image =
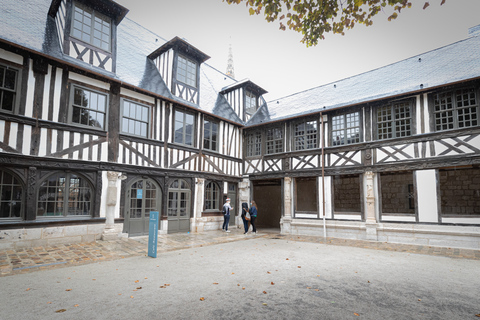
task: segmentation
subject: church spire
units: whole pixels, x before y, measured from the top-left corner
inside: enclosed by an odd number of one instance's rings
[[[229,76],[233,78],[235,78],[234,71],[233,60],[232,47],[230,43],[229,48],[228,61],[226,73]]]

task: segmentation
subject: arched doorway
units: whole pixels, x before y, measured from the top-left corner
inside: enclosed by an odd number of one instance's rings
[[[127,206],[125,228],[130,236],[147,235],[149,231],[149,227],[150,211],[161,211],[161,188],[151,179],[143,179],[143,178],[134,181],[127,189],[126,206]]]
[[[170,183],[168,191],[168,201],[167,205],[168,225],[168,233],[185,232],[190,232],[190,221],[191,191],[189,186],[185,180],[181,179],[176,179]]]

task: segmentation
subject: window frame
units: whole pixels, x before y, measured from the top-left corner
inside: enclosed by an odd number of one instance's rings
[[[221,197],[223,194],[220,184],[214,181],[206,181],[205,183],[204,196],[204,208],[203,208],[205,212],[216,212],[221,211],[221,207],[222,203],[221,201]],[[217,191],[213,190],[210,194],[207,194],[207,189],[210,185],[215,186],[213,189],[217,188]],[[209,201],[213,203],[212,208],[207,208],[207,201]],[[215,194],[216,191],[216,196]]]
[[[108,120],[109,98],[109,93],[98,90],[92,89],[89,87],[83,86],[74,82],[69,82],[70,87],[69,108],[68,113],[69,111],[69,123],[73,125],[101,131],[108,131]],[[105,112],[99,112],[104,114],[104,119],[103,128],[97,127],[76,122],[73,121],[74,112],[75,92],[76,88],[96,94],[101,95],[105,97]],[[86,108],[95,112],[99,111],[94,109]],[[79,108],[83,108],[85,107],[80,105]]]
[[[272,127],[266,128],[265,133],[265,153],[266,155],[277,154],[285,152],[285,131],[283,127],[284,126],[276,126]],[[281,136],[280,138],[275,138],[275,133],[273,133],[273,139],[269,139],[269,131],[279,131]],[[272,149],[273,147],[273,152],[269,152],[269,144],[270,142]],[[277,150],[279,141],[281,144],[280,151]]]
[[[187,111],[183,109],[175,108],[173,111],[173,134],[172,139],[173,143],[189,147],[195,147],[196,145],[196,114]],[[182,138],[182,142],[180,142],[176,141],[176,129],[175,129],[177,121],[177,112],[183,114]],[[191,139],[192,143],[190,144],[185,143],[186,139],[186,119],[188,115],[192,116],[193,119],[192,124],[192,128]]]
[[[135,136],[148,139],[151,137],[151,123],[152,121],[151,117],[152,109],[150,105],[145,104],[125,98],[121,98],[121,109],[120,130],[121,134]],[[145,108],[147,109],[147,121],[140,120],[133,118],[125,116],[125,103],[133,104],[138,107]],[[142,123],[146,123],[146,135],[143,135],[124,131],[124,118],[134,121],[135,125],[137,122]]]
[[[12,180],[11,184],[12,190],[10,199],[6,199],[11,201],[11,203],[16,201],[13,199],[14,187],[21,188],[20,202],[19,217],[13,216],[12,218],[12,208],[10,211],[9,217],[0,217],[0,223],[10,221],[19,221],[23,220],[25,216],[26,198],[26,187],[24,181],[16,174],[9,170],[4,169],[0,169],[0,207],[2,202],[7,202],[5,198],[2,195],[3,189],[5,185],[3,182],[6,173],[11,176]],[[15,184],[16,181],[19,184]]]
[[[376,140],[386,140],[400,138],[406,138],[415,135],[416,129],[415,121],[416,117],[415,99],[403,99],[401,100],[390,101],[386,103],[380,104],[374,108],[373,120],[374,124],[374,135]],[[395,115],[396,117],[395,111],[397,106],[402,104],[406,104],[409,108],[409,112],[410,116],[396,120]],[[409,120],[410,131],[408,135],[403,135],[397,136],[399,131],[398,130],[399,123],[398,122],[403,120]],[[379,126],[381,124],[390,124],[391,132],[392,137],[381,138]],[[386,121],[379,121],[379,112],[383,109],[387,109],[388,107],[391,112],[391,119]]]
[[[480,124],[480,104],[479,100],[480,96],[478,86],[475,85],[465,86],[446,89],[437,91],[429,95],[430,112],[432,116],[431,123],[431,132],[443,132],[451,130],[463,129],[470,128],[478,127]],[[436,103],[436,98],[443,95],[451,93],[452,103],[452,108],[450,109],[452,113],[452,128],[438,129],[437,118],[438,114],[444,114],[449,111],[445,110],[447,109],[437,111],[435,103]],[[473,125],[460,127],[459,124],[459,110],[463,110],[471,108],[475,110],[474,114],[476,117],[476,124]],[[466,107],[459,107],[457,101],[457,92],[460,91],[464,92],[470,90],[475,96],[476,105],[470,105]],[[445,124],[441,124],[441,126]]]
[[[177,60],[175,76],[177,81],[185,85],[193,88],[198,89],[198,72],[199,67],[198,62],[184,55],[180,54],[177,55]],[[185,69],[181,69],[185,71],[185,75],[180,77],[180,72],[179,74],[181,62],[180,58],[185,60]],[[193,78],[195,83],[193,85],[191,82]],[[194,74],[190,71],[195,70],[195,74]],[[193,69],[191,65],[189,65],[189,63],[194,65]]]
[[[4,68],[5,71],[10,70],[15,71],[16,75],[15,76],[15,86],[14,90],[5,88],[3,85],[0,88],[0,112],[11,114],[16,114],[20,99],[20,93],[19,95],[20,88],[22,84],[21,81],[22,69],[18,67],[5,63],[1,62],[0,63],[0,67]],[[3,94],[4,91],[13,92],[14,98],[11,111],[2,108],[2,103],[4,95]],[[2,81],[4,81],[3,78]]]
[[[320,138],[320,128],[319,119],[315,118],[306,118],[299,120],[292,123],[291,131],[292,145],[292,151],[297,152],[312,150],[320,148],[319,146]],[[308,133],[306,128],[308,124],[314,122],[315,122],[316,131],[315,136],[314,147],[309,147],[308,137],[314,134]],[[302,124],[305,126],[304,133],[300,135],[296,136],[296,128],[298,124]],[[299,138],[303,138],[303,141],[307,141],[306,148],[299,148],[300,143]]]
[[[363,143],[363,113],[361,109],[356,109],[349,111],[342,111],[334,113],[329,116],[329,147],[337,147],[359,143]],[[358,128],[358,141],[352,142],[348,142],[348,131],[355,128]],[[348,126],[347,117],[347,116],[354,114],[358,114],[358,126]],[[343,128],[334,131],[334,119],[338,117],[343,117]],[[335,144],[333,140],[335,136],[334,133],[339,131],[343,131],[343,143]]]
[[[251,132],[246,133],[245,145],[245,149],[246,157],[251,158],[257,157],[261,157],[262,155],[262,144],[263,140],[262,133],[260,130],[256,130]],[[257,140],[249,140],[252,138],[257,138]]]
[[[114,30],[114,24],[113,20],[109,17],[88,6],[83,4],[73,0],[72,11],[70,31],[70,36],[76,40],[89,45],[110,54],[112,53],[113,41],[113,37],[112,37]],[[75,27],[75,21],[79,21],[75,19],[76,12],[76,8],[88,13],[91,15],[91,23],[89,27],[91,28],[89,41],[84,40],[83,37],[79,37],[74,34],[74,30],[78,28]],[[95,33],[96,29],[95,28],[96,18],[100,19],[102,22],[102,30],[103,28],[103,23],[108,21],[109,25],[109,35],[108,50],[102,47],[103,40],[101,40],[100,46],[94,44],[95,38]],[[88,25],[82,22],[82,30],[84,25]],[[103,30],[101,35],[104,36]],[[83,12],[81,16],[84,16]],[[82,34],[83,36],[83,29]]]
[[[205,117],[203,120],[203,149],[211,151],[218,152],[219,146],[219,122],[214,120],[210,118]],[[209,132],[210,132],[210,136],[208,138],[206,135],[206,131],[205,127],[207,123],[207,122],[211,124]],[[212,125],[216,126],[216,131],[215,139],[213,139],[213,134]],[[208,143],[209,147],[205,147],[205,146],[206,141]],[[215,143],[215,148],[211,148],[213,143]]]
[[[245,89],[244,91],[245,93],[244,98],[245,103],[244,104],[245,108],[244,108],[246,116],[252,117],[254,113],[258,110],[258,96],[253,92],[249,90]]]
[[[95,200],[96,190],[92,181],[85,176],[76,172],[58,171],[50,174],[44,177],[39,183],[38,187],[36,191],[36,203],[35,216],[37,220],[62,219],[76,220],[81,219],[89,219],[94,218],[95,214]],[[49,180],[52,176],[57,176],[62,177],[62,173],[65,180],[65,186],[62,188],[65,190],[71,190],[71,176],[74,175],[81,179],[85,182],[85,186],[90,189],[89,211],[90,211],[88,215],[75,215],[69,214],[69,209],[70,197],[64,197],[63,201],[63,208],[62,206],[64,212],[60,215],[39,215],[40,195],[41,189],[45,186],[41,186],[44,182]],[[46,185],[48,196],[48,189],[53,187]],[[57,199],[58,191],[55,194],[55,199]],[[56,184],[53,189],[58,189]]]

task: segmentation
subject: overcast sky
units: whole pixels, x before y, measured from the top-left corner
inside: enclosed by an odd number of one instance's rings
[[[292,31],[280,31],[278,22],[268,23],[262,16],[250,16],[244,3],[237,5],[229,5],[221,0],[117,0],[115,1],[129,9],[128,17],[167,40],[177,36],[184,38],[198,49],[211,57],[206,63],[224,73],[226,72],[229,45],[232,45],[235,75],[236,80],[248,78],[270,93],[263,96],[269,101],[345,78],[380,67],[441,47],[468,37],[468,28],[480,24],[480,0],[448,0],[440,7],[441,0],[429,0],[430,6],[425,10],[421,9],[426,0],[410,0],[414,3],[411,9],[403,10],[397,19],[391,22],[387,21],[389,14],[381,13],[375,17],[373,26],[367,27],[358,24],[353,30],[347,31],[345,36],[337,35],[328,35],[315,47],[307,47],[300,42],[302,35]]]

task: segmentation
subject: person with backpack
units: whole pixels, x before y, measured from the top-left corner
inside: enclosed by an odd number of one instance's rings
[[[250,219],[250,223],[251,223],[253,229],[252,232],[256,234],[257,233],[256,230],[255,222],[257,215],[257,206],[254,200],[251,201],[251,206],[249,212],[251,221]]]
[[[228,230],[228,228],[230,217],[230,210],[232,210],[233,209],[230,204],[230,198],[227,198],[225,203],[223,207],[224,221],[222,228],[223,231],[224,229],[227,233],[231,231]]]
[[[245,230],[244,234],[246,234],[248,233],[250,217],[248,205],[249,204],[244,202],[243,204],[242,202],[242,212],[241,216],[243,221],[244,226],[244,230]]]

